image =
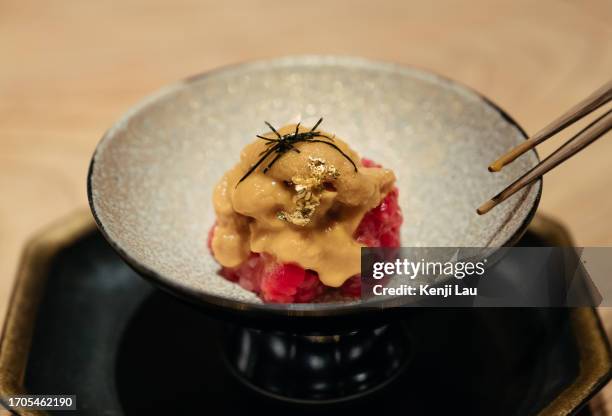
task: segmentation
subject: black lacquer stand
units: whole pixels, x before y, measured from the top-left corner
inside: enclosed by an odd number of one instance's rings
[[[522,415],[539,413],[543,408],[566,409],[562,397],[570,395],[576,410],[609,379],[611,366],[605,336],[592,309],[536,309],[532,308],[462,309],[403,308],[395,314],[367,314],[337,321],[325,318],[303,327],[290,318],[280,321],[214,315],[153,287],[126,266],[88,222],[81,229],[69,224],[62,248],[49,256],[49,242],[42,240],[40,254],[32,248],[24,260],[30,272],[23,274],[14,296],[0,350],[1,374],[23,374],[15,383],[7,378],[0,379],[0,393],[18,391],[36,394],[76,394],[78,411],[66,414],[93,415],[160,414],[189,415],[220,411],[225,414],[263,413],[273,415],[389,414],[400,411],[412,414]],[[553,227],[549,225],[542,231],[528,233],[521,242],[526,245],[558,244]],[[49,241],[57,242],[57,229],[50,234]]]
[[[353,400],[384,387],[398,376],[409,360],[411,349],[408,330],[402,322],[397,322],[374,328],[363,328],[338,334],[294,334],[286,332],[272,332],[227,325],[221,338],[227,365],[240,380],[258,392],[279,400],[285,400],[296,403],[328,403]]]

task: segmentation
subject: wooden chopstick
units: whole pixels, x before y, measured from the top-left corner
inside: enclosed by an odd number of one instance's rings
[[[609,110],[574,136],[553,153],[510,185],[501,192],[480,206],[477,210],[478,215],[485,214],[497,205],[524,187],[532,183],[549,171],[574,155],[612,129],[612,110]]]
[[[497,172],[523,154],[557,133],[572,124],[601,106],[612,100],[612,80],[611,80],[545,127],[531,137],[500,157],[487,168],[492,172]]]

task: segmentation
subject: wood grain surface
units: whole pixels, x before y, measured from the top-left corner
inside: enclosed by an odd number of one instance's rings
[[[234,62],[281,55],[312,53],[356,55],[414,65],[430,69],[475,88],[503,107],[531,134],[612,77],[612,2],[608,0],[429,1],[425,2],[344,0],[158,1],[60,1],[0,0],[0,316],[3,316],[22,245],[33,232],[52,221],[86,205],[85,177],[91,153],[102,134],[121,114],[145,94],[185,76]],[[541,210],[567,224],[579,245],[610,245],[612,241],[612,134],[546,176]],[[561,144],[567,134],[539,147],[543,157]],[[612,329],[612,312],[603,311],[608,329]]]

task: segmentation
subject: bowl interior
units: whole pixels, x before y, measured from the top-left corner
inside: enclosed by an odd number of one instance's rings
[[[299,118],[307,126],[323,115],[323,128],[343,138],[362,155],[379,162],[395,171],[405,220],[401,233],[403,246],[498,246],[507,243],[525,226],[537,202],[541,186],[540,181],[520,192],[484,216],[478,216],[474,209],[537,162],[536,152],[527,153],[500,173],[492,174],[487,171],[488,162],[525,138],[519,128],[489,102],[469,89],[426,72],[396,65],[353,58],[327,57],[290,57],[223,68],[165,88],[136,106],[108,131],[98,146],[92,162],[89,185],[91,207],[105,236],[136,267],[185,295],[203,299],[215,298],[256,304],[261,302],[256,296],[217,276],[218,266],[206,247],[207,234],[215,219],[211,201],[212,189],[225,170],[237,162],[241,148],[258,134],[266,131],[264,119],[278,126]],[[307,305],[277,306],[273,308],[311,308]]]

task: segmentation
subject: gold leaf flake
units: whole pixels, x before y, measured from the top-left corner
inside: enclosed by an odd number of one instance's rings
[[[309,166],[310,175],[305,177],[299,176],[292,177],[292,181],[296,194],[293,198],[293,202],[295,206],[294,210],[291,212],[282,211],[277,214],[277,218],[299,226],[305,226],[309,224],[317,208],[320,204],[321,193],[325,190],[323,182],[336,179],[339,175],[339,171],[333,165],[327,164],[325,160],[320,158],[309,157]]]

